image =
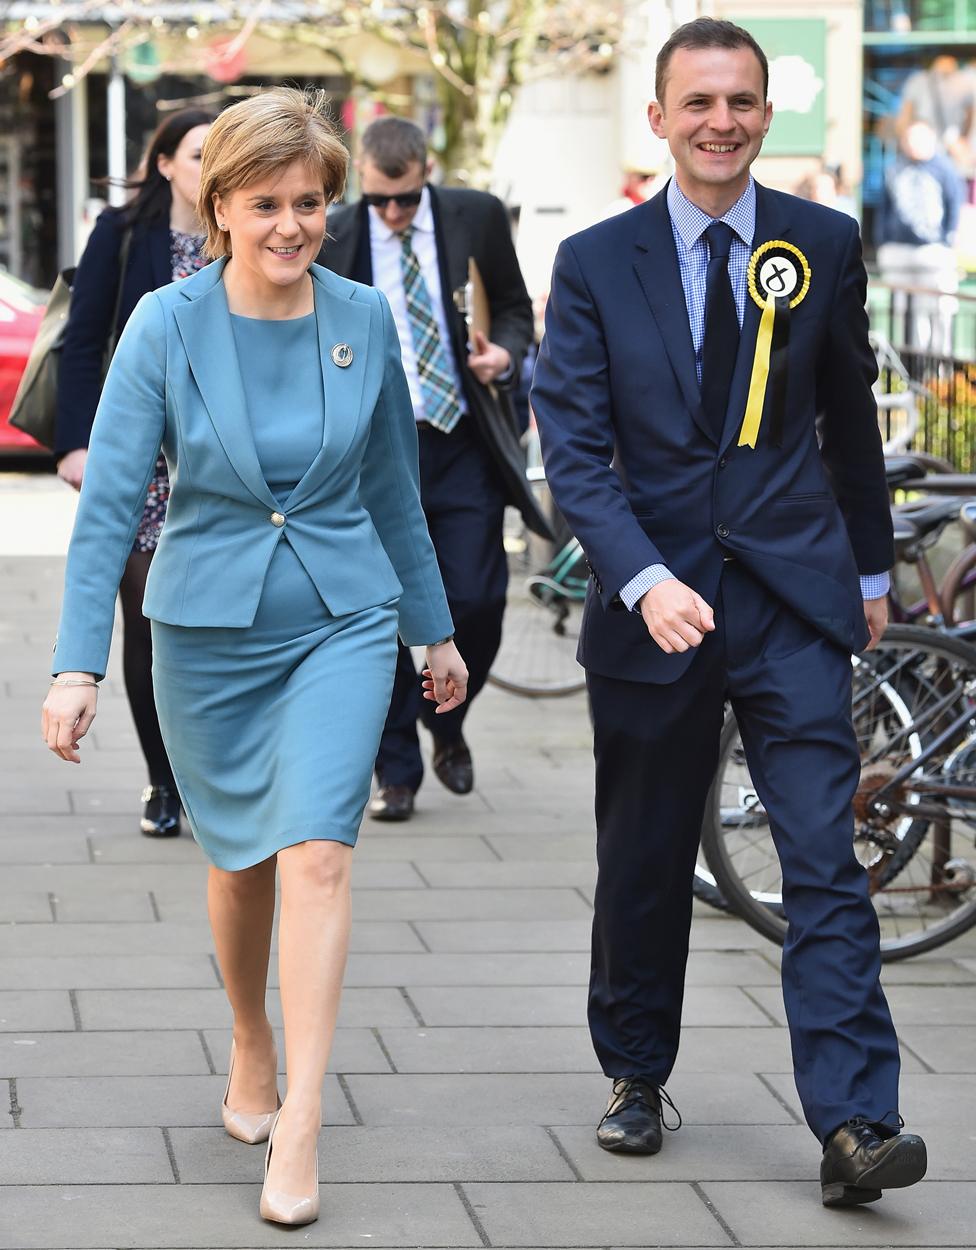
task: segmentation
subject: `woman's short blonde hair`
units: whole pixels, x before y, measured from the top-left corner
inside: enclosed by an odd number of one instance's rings
[[[204,249],[213,259],[232,254],[230,235],[218,228],[214,206],[214,195],[224,198],[300,160],[310,166],[321,179],[327,202],[336,202],[344,192],[349,156],[330,117],[327,94],[323,90],[275,87],[231,106],[218,115],[207,135],[201,151],[201,178],[196,210],[208,233]]]

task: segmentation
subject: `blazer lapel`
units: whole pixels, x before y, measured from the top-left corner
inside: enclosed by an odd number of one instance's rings
[[[314,265],[310,271],[313,281],[320,364],[322,372],[325,414],[322,448],[283,506],[291,508],[304,502],[340,463],[350,446],[359,423],[366,378],[371,310],[369,305],[354,299],[355,290],[337,292],[331,289],[326,272]],[[344,368],[335,364],[332,351],[341,344],[352,348],[352,362]]]
[[[665,188],[641,210],[643,220],[636,242],[637,254],[634,263],[636,274],[653,315],[687,407],[700,431],[714,443],[715,438],[703,411],[688,313],[678,265]]]
[[[432,212],[443,309],[451,340],[451,346],[459,376],[463,382],[468,375],[466,368],[467,345],[461,331],[462,322],[454,302],[454,290],[467,284],[470,251],[468,234],[457,210],[457,205],[443,198],[432,186],[429,191]]]
[[[258,500],[274,511],[279,507],[262,474],[253,440],[227,301],[221,275],[224,262],[220,261],[199,271],[182,289],[187,301],[173,310],[191,371],[224,451],[243,483]]]
[[[729,395],[729,400],[721,443],[723,450],[738,436],[746,406],[761,315],[759,307],[747,292],[744,316]],[[752,248],[753,253],[762,243],[789,236],[791,224],[778,199],[757,182],[756,187],[756,220]]]

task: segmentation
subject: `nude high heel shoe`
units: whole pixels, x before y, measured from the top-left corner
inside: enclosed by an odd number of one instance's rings
[[[268,1141],[268,1145],[265,1160],[264,1181],[259,1208],[260,1216],[266,1220],[286,1225],[305,1225],[318,1219],[320,1210],[318,1157],[316,1150],[315,1167],[315,1189],[313,1194],[308,1196],[300,1196],[269,1189],[267,1182],[269,1166],[273,1147],[273,1135],[280,1111],[275,1115]]]
[[[227,1082],[221,1107],[222,1120],[227,1133],[236,1139],[248,1144],[257,1144],[268,1140],[277,1111],[281,1104],[280,1096],[277,1100],[277,1109],[262,1113],[249,1113],[233,1110],[226,1104],[233,1074],[236,1050],[232,1041]]]

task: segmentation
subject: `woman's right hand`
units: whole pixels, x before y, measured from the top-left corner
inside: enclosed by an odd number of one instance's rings
[[[96,715],[97,689],[96,685],[60,685],[55,683],[50,687],[42,708],[42,736],[50,750],[66,761],[80,763],[78,752],[79,741],[88,731]],[[95,679],[93,673],[59,673],[59,679],[94,683]]]
[[[86,448],[79,448],[69,452],[60,459],[57,465],[57,473],[60,478],[79,492],[81,488],[88,452]]]

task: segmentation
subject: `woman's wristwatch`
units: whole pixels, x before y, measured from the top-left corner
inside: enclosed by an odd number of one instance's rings
[[[442,645],[449,642],[453,641],[454,637],[453,633],[435,642],[427,645],[430,647],[434,647]]]

